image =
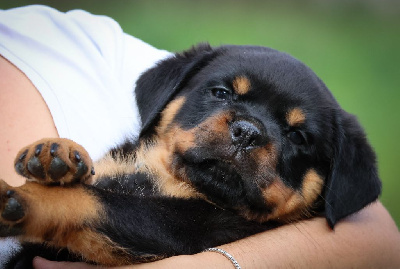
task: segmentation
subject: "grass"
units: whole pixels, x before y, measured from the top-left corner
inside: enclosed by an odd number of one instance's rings
[[[173,51],[183,50],[198,42],[207,41],[214,45],[229,43],[236,44],[252,44],[268,46],[290,53],[307,64],[322,78],[344,108],[351,113],[356,114],[367,132],[368,137],[378,156],[380,175],[384,185],[381,200],[389,210],[399,227],[400,224],[400,197],[397,193],[400,189],[399,171],[400,146],[397,140],[400,136],[400,125],[398,107],[400,99],[400,69],[397,65],[400,61],[400,37],[399,33],[400,17],[398,13],[376,13],[361,4],[357,5],[333,4],[323,1],[324,6],[317,1],[245,1],[133,1],[111,1],[97,0],[75,1],[52,1],[48,0],[35,2],[49,5],[64,11],[75,8],[81,8],[97,14],[104,14],[112,17],[120,23],[125,31],[157,47]],[[0,9],[34,3],[20,0],[8,1],[0,0]]]

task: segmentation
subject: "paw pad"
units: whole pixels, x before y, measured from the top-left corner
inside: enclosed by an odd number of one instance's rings
[[[1,215],[3,219],[4,219],[8,221],[17,221],[21,219],[25,216],[25,213],[23,208],[16,198],[11,197],[8,200]]]

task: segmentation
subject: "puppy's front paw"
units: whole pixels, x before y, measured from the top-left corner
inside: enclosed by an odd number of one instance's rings
[[[50,138],[40,140],[22,149],[18,154],[15,161],[15,168],[17,173],[27,178],[32,181],[36,181],[43,184],[59,184],[80,182],[91,183],[92,175],[94,175],[94,171],[92,161],[85,149],[76,143],[68,139],[62,138]]]

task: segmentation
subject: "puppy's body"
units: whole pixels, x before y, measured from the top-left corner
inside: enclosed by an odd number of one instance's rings
[[[91,174],[91,162],[83,148],[68,140],[42,140],[22,150],[16,161],[16,168],[19,173],[42,184],[28,183],[20,188],[12,188],[4,184],[0,188],[2,196],[0,235],[19,235],[22,241],[32,242],[25,249],[25,262],[43,248],[55,249],[45,251],[48,258],[82,260],[105,265],[118,265],[155,260],[173,255],[196,253],[206,248],[230,242],[279,225],[323,213],[331,227],[342,218],[357,211],[376,199],[381,191],[375,164],[375,156],[356,120],[341,109],[325,86],[311,70],[290,56],[268,48],[244,46],[226,46],[215,48],[203,45],[166,60],[144,73],[137,83],[136,94],[143,127],[139,140],[136,144],[128,143],[114,150],[96,166],[96,177]],[[58,249],[67,249],[67,257],[62,257]],[[62,183],[66,186],[47,186]],[[14,260],[21,261],[21,255]],[[94,181],[93,185],[83,184]]]

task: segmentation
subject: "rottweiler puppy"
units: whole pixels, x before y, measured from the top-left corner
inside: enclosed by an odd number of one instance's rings
[[[36,254],[55,260],[82,260],[91,263],[112,266],[151,261],[175,255],[196,253],[208,248],[231,242],[286,223],[323,214],[331,228],[341,219],[357,211],[377,199],[382,188],[377,172],[375,156],[356,118],[342,109],[322,81],[304,64],[288,55],[269,48],[252,46],[224,46],[213,48],[205,43],[163,61],[143,74],[138,81],[135,93],[142,123],[141,135],[136,142],[128,142],[113,150],[99,162],[94,165],[83,147],[67,139],[43,139],[21,150],[15,161],[16,171],[28,179],[27,184],[16,188],[0,182],[0,236],[17,236],[23,247],[10,263],[10,267],[27,266]]]

